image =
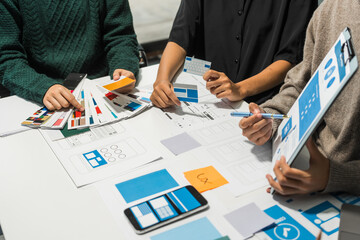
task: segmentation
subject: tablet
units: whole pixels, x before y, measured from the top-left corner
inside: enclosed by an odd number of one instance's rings
[[[272,160],[274,166],[277,159],[278,161],[283,154],[290,165],[294,164],[294,160],[301,161],[301,158],[296,158],[308,139],[322,119],[324,115],[342,89],[358,68],[358,61],[352,46],[351,39],[350,29],[346,28],[340,35],[317,69],[287,114],[289,118],[282,121],[276,134],[273,139]]]

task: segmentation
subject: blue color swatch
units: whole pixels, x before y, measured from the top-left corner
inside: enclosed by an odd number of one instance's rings
[[[316,238],[311,233],[300,224],[291,217],[283,210],[279,206],[275,205],[274,206],[265,210],[264,212],[276,220],[276,224],[263,230],[271,239],[281,239],[285,240],[289,239],[302,239],[311,240]]]
[[[175,180],[168,172],[166,169],[163,169],[158,171],[141,176],[124,182],[119,183],[115,185],[116,187],[127,203],[138,200],[145,197],[173,188],[179,186],[179,185]]]
[[[134,111],[140,107],[141,107],[141,104],[135,103],[136,102],[132,102],[130,103],[126,106],[124,108],[130,111]]]
[[[298,104],[299,102],[299,126],[300,124],[299,131],[299,140],[301,140],[303,136],[310,126],[320,111],[321,106],[320,108],[319,77],[319,72],[316,72],[315,76],[311,79],[309,84],[304,90],[304,91],[299,99]]]
[[[149,238],[152,240],[185,240],[183,239],[190,240],[213,240],[222,237],[218,231],[211,223],[206,217],[193,221],[178,227],[156,235]]]

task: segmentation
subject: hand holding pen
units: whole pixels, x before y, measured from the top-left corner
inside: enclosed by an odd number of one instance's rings
[[[257,145],[262,145],[266,143],[271,137],[272,133],[272,124],[273,120],[268,118],[263,117],[264,111],[258,105],[254,103],[250,103],[249,106],[250,113],[248,113],[248,116],[241,119],[239,123],[240,128],[243,130],[243,135],[249,139],[249,140]]]
[[[281,119],[290,118],[286,115],[278,114],[264,113],[260,113],[263,118],[268,119]],[[253,113],[249,112],[231,112],[231,116],[238,117],[249,117],[254,115]]]

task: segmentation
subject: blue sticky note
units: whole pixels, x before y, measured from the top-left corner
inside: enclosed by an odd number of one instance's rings
[[[179,186],[179,185],[166,169],[163,169],[158,171],[147,174],[130,180],[116,184],[116,187],[127,203],[129,203],[154,194],[173,188]]]
[[[183,239],[190,240],[213,240],[222,237],[218,231],[211,223],[206,217],[194,221],[172,229],[162,233],[156,235],[149,238],[152,240],[185,240]]]
[[[272,239],[300,239],[315,240],[315,236],[312,235],[309,231],[296,221],[282,209],[279,206],[275,205],[267,209],[264,212],[276,220],[276,224],[264,229],[264,232]]]

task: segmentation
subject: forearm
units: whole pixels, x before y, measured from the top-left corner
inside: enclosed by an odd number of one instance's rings
[[[186,55],[186,51],[181,47],[177,44],[173,42],[168,42],[168,43],[163,53],[158,71],[156,82],[161,81],[168,80],[166,81],[171,81],[183,63]]]
[[[291,63],[287,61],[283,60],[278,60],[270,65],[262,71],[256,75],[237,83],[239,90],[242,91],[241,95],[245,97],[253,96],[270,89],[282,83],[287,73],[292,67]]]
[[[13,60],[8,60],[4,62],[0,65],[0,79],[2,80],[2,84],[11,91],[12,94],[15,94],[26,99],[32,100],[41,104],[42,104],[43,98],[48,89],[55,84],[60,84],[62,81],[50,78],[43,74],[38,73],[28,65],[26,60],[20,59],[15,59]],[[3,54],[0,59],[4,59],[5,57]]]

